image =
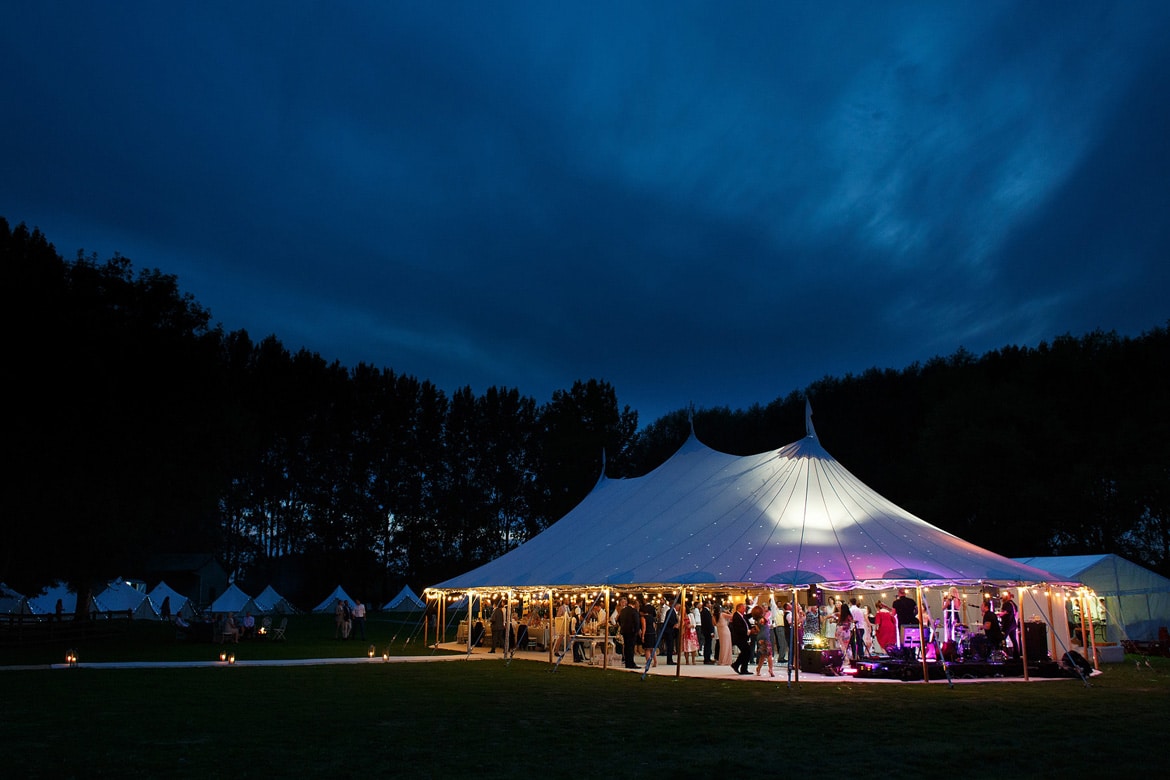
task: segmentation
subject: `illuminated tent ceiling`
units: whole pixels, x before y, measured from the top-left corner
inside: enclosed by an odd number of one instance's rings
[[[742,457],[714,451],[692,435],[669,460],[645,476],[629,479],[602,479],[582,502],[542,533],[489,563],[435,586],[439,590],[563,587],[683,586],[699,589],[824,587],[837,590],[895,585],[972,585],[986,582],[1018,584],[1061,581],[1057,576],[982,549],[932,525],[885,499],[856,478],[821,447],[813,429],[809,413],[806,438],[778,450]]]

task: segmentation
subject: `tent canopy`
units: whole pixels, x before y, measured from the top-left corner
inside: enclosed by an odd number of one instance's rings
[[[1019,558],[1020,562],[1050,571],[1058,577],[1081,582],[1095,591],[1097,596],[1104,599],[1107,621],[1107,641],[1130,639],[1149,641],[1158,640],[1158,628],[1170,626],[1170,580],[1122,557],[1110,554]]]
[[[339,584],[335,590],[313,609],[313,613],[333,613],[338,600],[347,601],[352,605],[355,603]]]
[[[246,612],[258,613],[260,611],[252,598],[242,591],[239,587],[232,583],[225,590],[208,608],[211,613],[223,613],[242,614]]]
[[[631,479],[602,479],[577,507],[540,534],[488,564],[434,586],[443,589],[685,585],[699,587],[821,587],[841,590],[906,585],[1055,582],[1051,574],[982,549],[928,523],[877,494],[822,449],[808,417],[808,436],[778,450],[742,457],[718,452],[700,443],[693,433],[672,457],[648,475]]]
[[[424,609],[425,603],[407,584],[397,595],[383,606],[383,611],[410,611]]]

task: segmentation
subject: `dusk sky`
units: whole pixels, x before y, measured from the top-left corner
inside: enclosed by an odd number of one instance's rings
[[[43,2],[0,2],[0,217],[40,229],[63,256],[123,254],[136,266],[169,272],[222,325],[352,366],[362,362],[431,380],[443,389],[513,387],[543,403],[578,379],[606,379],[646,425],[674,408],[761,405],[823,377],[910,365],[965,348],[974,353],[1104,329],[1135,336],[1170,321],[1170,2],[768,3]]]

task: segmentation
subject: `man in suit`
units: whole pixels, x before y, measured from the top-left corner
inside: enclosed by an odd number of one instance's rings
[[[732,643],[739,649],[739,653],[731,666],[738,674],[747,675],[751,673],[749,668],[752,654],[752,641],[749,633],[750,629],[745,613],[746,609],[745,603],[741,602],[736,605],[734,614],[730,623],[730,631]]]
[[[709,600],[704,600],[702,609],[700,613],[700,637],[703,648],[704,664],[709,665],[715,664],[712,658],[713,650],[713,640],[715,632],[714,617],[711,608]]]
[[[632,669],[638,668],[634,662],[634,649],[639,637],[641,626],[641,616],[636,608],[630,605],[626,597],[620,597],[617,621],[622,638],[623,661],[625,668]]]
[[[673,657],[675,650],[678,626],[679,622],[676,607],[672,604],[667,606],[662,622],[662,629],[663,635],[661,640],[666,657],[666,662],[669,666],[675,664]]]

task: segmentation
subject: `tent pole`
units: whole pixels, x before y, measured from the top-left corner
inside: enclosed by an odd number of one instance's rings
[[[685,612],[686,606],[686,590],[684,585],[680,589],[678,604],[675,609],[676,615],[676,633],[678,637],[675,642],[675,647],[676,653],[675,659],[677,663],[676,668],[676,678],[680,678],[682,665],[681,650],[685,638],[682,631],[680,630],[683,624],[681,619],[682,615],[679,610]]]
[[[1095,630],[1093,626],[1091,613],[1090,611],[1088,625],[1094,668],[1098,671],[1100,671],[1099,661],[1095,641]],[[1088,601],[1088,593],[1085,593],[1086,605]],[[1082,614],[1086,614],[1084,610]]]
[[[800,610],[798,600],[798,590],[794,584],[792,592],[793,632],[792,631],[793,642],[789,650],[789,665],[793,667],[796,682],[799,683],[801,653],[803,646],[803,615]],[[781,617],[783,618],[783,607],[781,607]]]
[[[467,593],[467,620],[468,624],[467,643],[467,652],[469,656],[472,652],[472,644],[473,624],[471,619],[474,600],[474,591],[470,589]]]
[[[603,661],[602,666],[603,670],[608,670],[608,651],[610,606],[611,602],[610,597],[610,588],[607,586],[604,591],[605,595],[605,601],[604,620],[601,621]]]
[[[1026,642],[1026,625],[1024,619],[1023,603],[1024,605],[1023,593],[1026,589],[1022,586],[1017,586],[1017,602],[1018,606],[1017,625],[1018,639],[1023,667],[1023,674],[1025,682],[1029,681],[1027,649]]]
[[[916,593],[918,604],[918,622],[920,631],[919,638],[919,651],[921,655],[921,662],[924,682],[929,683],[929,673],[928,664],[926,656],[925,630],[923,622],[923,609],[924,605],[922,593],[922,589],[920,581],[916,581]]]
[[[1052,585],[1046,585],[1046,595],[1049,630],[1049,640],[1047,644],[1047,648],[1050,654],[1050,658],[1055,659],[1057,647],[1056,646],[1055,625],[1053,608]]]
[[[553,597],[553,591],[551,587],[548,592],[548,634],[549,640],[548,642],[549,664],[552,665],[554,661],[554,655],[553,646],[555,633],[554,632]]]
[[[1078,599],[1081,617],[1082,643],[1082,650],[1088,652],[1091,640],[1088,634],[1088,630],[1086,626],[1086,610],[1087,606],[1085,596],[1085,590],[1083,586],[1078,592]]]
[[[510,587],[506,592],[506,596],[507,600],[505,610],[504,647],[504,656],[506,659],[510,658],[510,652],[512,649],[510,645],[512,620],[511,606],[513,593]]]

